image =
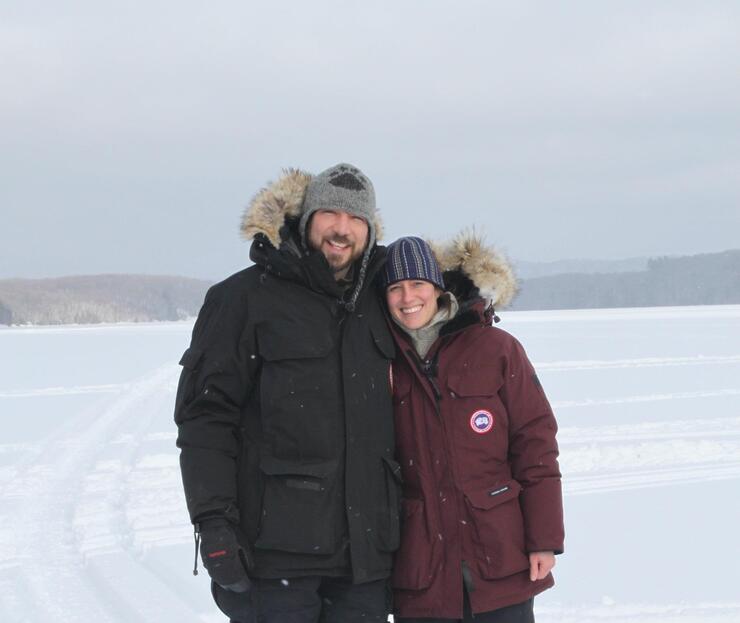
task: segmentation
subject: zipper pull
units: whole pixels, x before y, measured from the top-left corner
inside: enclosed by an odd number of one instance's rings
[[[198,567],[198,553],[200,542],[200,531],[199,524],[195,522],[194,527],[194,539],[195,549],[194,564],[193,575],[196,576],[198,575],[197,565]]]
[[[509,490],[509,486],[508,485],[492,491],[487,494],[492,497],[503,493]]]

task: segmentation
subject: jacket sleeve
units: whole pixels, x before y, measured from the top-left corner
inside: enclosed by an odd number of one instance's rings
[[[223,516],[235,522],[239,520],[237,501],[237,470],[236,459],[240,449],[239,429],[243,406],[254,384],[255,370],[254,346],[247,317],[245,296],[217,284],[209,290],[194,326],[191,344],[179,361],[183,367],[178,386],[175,407],[175,420],[178,427],[177,446],[181,449],[180,465],[188,510],[193,523],[207,516]]]
[[[525,528],[526,548],[528,552],[543,551],[553,551],[557,554],[562,553],[564,548],[564,537],[561,480],[558,462],[558,448],[556,440],[557,425],[554,415],[533,367],[520,343],[512,338],[505,361],[504,382],[500,394],[509,415],[509,460],[513,476],[522,486],[520,500]]]

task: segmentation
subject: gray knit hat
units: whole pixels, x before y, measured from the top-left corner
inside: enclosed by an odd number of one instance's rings
[[[429,244],[424,240],[418,237],[407,236],[399,239],[388,245],[386,263],[383,272],[380,276],[381,284],[384,287],[403,280],[422,280],[430,282],[445,291],[444,281],[439,265]]]
[[[311,179],[306,190],[301,218],[299,224],[301,240],[307,246],[306,230],[309,219],[314,212],[321,209],[340,210],[362,218],[367,222],[369,228],[367,250],[371,249],[376,241],[375,218],[376,209],[374,188],[369,179],[355,166],[345,163],[340,163],[324,171]]]

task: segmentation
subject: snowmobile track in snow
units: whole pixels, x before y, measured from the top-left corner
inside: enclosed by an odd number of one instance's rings
[[[178,612],[180,620],[192,620],[198,617],[128,551],[125,500],[120,500],[120,483],[104,483],[105,498],[94,502],[86,495],[87,475],[94,471],[96,458],[110,446],[109,442],[120,429],[134,424],[134,441],[144,434],[150,422],[171,399],[170,389],[179,370],[174,365],[166,365],[128,386],[128,390],[103,409],[90,409],[80,414],[27,454],[15,466],[15,477],[2,488],[4,525],[8,527],[0,540],[1,584],[7,584],[12,579],[11,598],[2,597],[2,621],[25,620],[31,609],[35,620],[56,621],[63,612],[65,622],[157,621]],[[19,590],[24,607],[19,611],[15,608]],[[128,460],[133,461],[136,449],[131,446]],[[90,504],[99,507],[92,514]],[[126,472],[125,461],[121,474]]]

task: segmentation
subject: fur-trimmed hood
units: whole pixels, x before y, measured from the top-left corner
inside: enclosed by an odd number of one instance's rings
[[[483,236],[473,230],[464,230],[448,243],[429,242],[442,271],[446,290],[452,292],[461,304],[471,302],[479,297],[485,300],[486,306],[491,305],[497,308],[504,307],[510,303],[517,291],[517,282],[512,267],[506,258],[492,247],[485,244]]]
[[[288,229],[282,229],[293,222],[297,223],[301,216],[305,194],[313,175],[295,168],[287,168],[276,181],[268,183],[249,203],[242,216],[240,230],[242,237],[247,240],[252,239],[259,234],[263,234],[275,248],[279,248],[282,242],[287,241]],[[376,210],[373,223],[376,234],[376,242],[382,238],[383,230],[381,219]]]

